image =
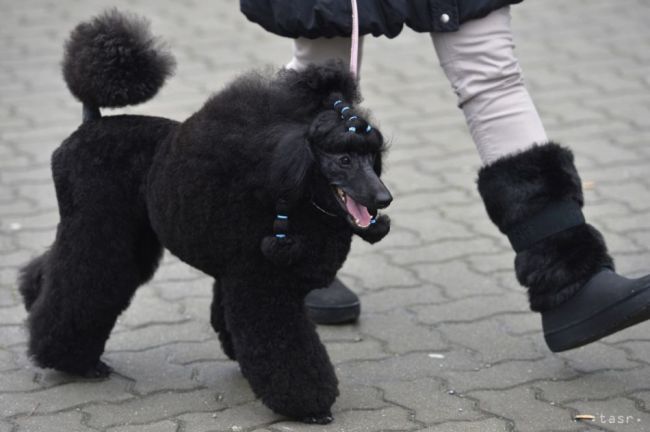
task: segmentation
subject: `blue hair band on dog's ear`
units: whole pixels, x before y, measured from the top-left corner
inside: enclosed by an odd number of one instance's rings
[[[288,216],[280,214],[277,214],[277,219],[281,219],[285,220],[288,219]]]
[[[279,233],[274,235],[276,236],[274,237],[279,238],[285,238],[286,236],[286,234]]]
[[[338,99],[340,100],[335,101],[333,105],[335,107],[340,103],[342,103],[342,100]]]
[[[372,127],[369,125],[367,125],[365,132],[368,133],[372,130]]]
[[[358,116],[354,115],[356,116],[351,116],[351,117],[347,119],[347,121],[351,121],[358,118]]]
[[[352,133],[356,132],[356,128],[354,127],[349,127],[348,130],[348,132],[352,132]]]
[[[342,114],[346,111],[350,109],[350,107],[348,106],[346,106],[341,109],[341,114]]]

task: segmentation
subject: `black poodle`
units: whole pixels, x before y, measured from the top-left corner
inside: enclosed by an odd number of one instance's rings
[[[338,64],[309,68],[302,72],[282,70],[274,74],[250,73],[240,77],[210,98],[200,110],[182,123],[162,118],[130,115],[101,117],[98,107],[119,107],[139,103],[152,98],[173,69],[174,60],[149,33],[145,21],[111,11],[76,27],[67,43],[62,70],[69,89],[84,105],[84,123],[52,154],[52,168],[61,218],[53,246],[22,269],[20,287],[29,315],[29,351],[38,365],[80,375],[102,377],[111,370],[99,359],[117,317],[128,305],[135,290],[153,276],[164,247],[185,262],[215,278],[211,321],[229,358],[236,359],[256,394],[275,412],[308,422],[325,423],[331,421],[331,407],[338,394],[337,379],[327,354],[303,308],[303,299],[310,290],[328,285],[347,257],[353,233],[374,244],[389,232],[390,220],[376,213],[393,199],[380,179],[384,146],[381,133],[367,122],[355,104],[360,100],[355,80]]]

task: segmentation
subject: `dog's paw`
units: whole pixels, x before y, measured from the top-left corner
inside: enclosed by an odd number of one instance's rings
[[[80,374],[83,378],[94,379],[101,379],[106,378],[112,373],[113,369],[105,363],[99,360],[96,365],[84,372]]]
[[[331,423],[333,420],[333,418],[331,414],[327,414],[323,415],[319,415],[306,417],[302,419],[303,424],[304,423],[311,424],[316,424],[323,425]]]

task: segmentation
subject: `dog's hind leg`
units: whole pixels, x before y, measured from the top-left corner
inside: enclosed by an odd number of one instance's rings
[[[222,349],[227,356],[232,360],[236,360],[236,358],[231,335],[226,325],[224,314],[225,314],[223,304],[223,297],[220,292],[219,279],[216,277],[213,286],[213,298],[211,306],[211,324],[213,328],[218,334]]]
[[[270,275],[247,275],[247,280],[225,277],[221,279],[225,320],[232,337],[233,345],[243,374],[247,379],[256,395],[270,408],[276,412],[305,422],[322,424],[331,422],[331,407],[338,394],[337,379],[327,353],[316,332],[314,324],[308,319],[304,306],[304,293],[298,288],[279,283]]]
[[[30,336],[29,352],[38,365],[84,376],[99,377],[107,375],[111,370],[99,360],[118,315],[127,307],[135,289],[152,275],[160,258],[162,249],[154,233],[148,225],[135,219],[130,209],[126,211],[118,206],[105,207],[92,213],[89,209],[83,214],[63,218],[58,228],[56,240],[47,255],[47,265],[40,269],[40,292],[31,305],[28,323]],[[26,274],[31,282],[35,275],[33,263],[27,266]],[[24,281],[25,292],[31,292]]]
[[[21,269],[19,277],[19,291],[22,295],[26,310],[29,311],[32,305],[41,293],[43,276],[48,260],[49,252],[46,252],[41,255],[33,259],[25,266]]]

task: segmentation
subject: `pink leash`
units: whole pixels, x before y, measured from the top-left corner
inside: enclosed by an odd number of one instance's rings
[[[359,25],[357,4],[356,0],[351,0],[352,12],[352,26],[351,43],[350,66],[350,72],[354,78],[358,78],[357,74],[358,70],[358,56],[359,34]]]

